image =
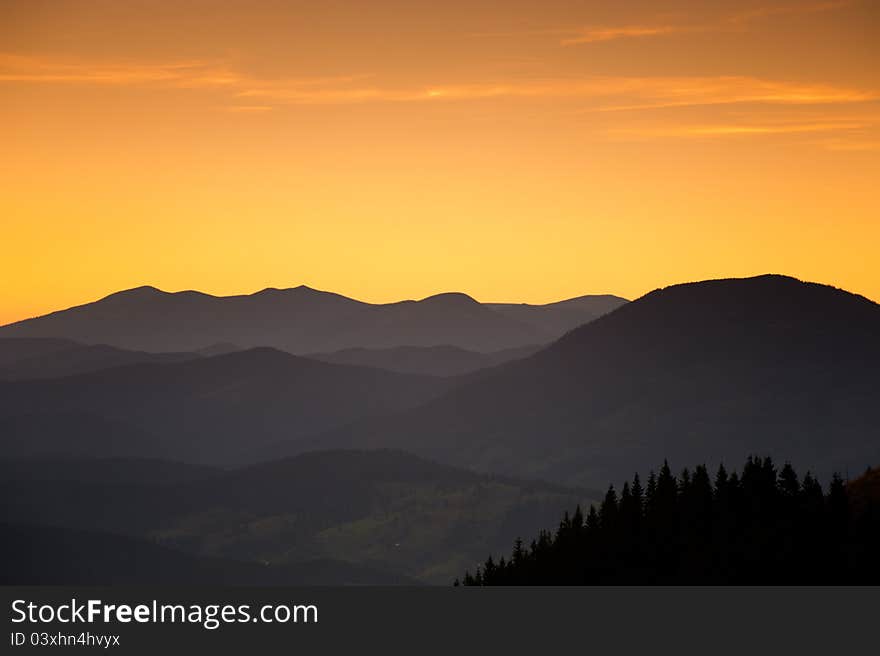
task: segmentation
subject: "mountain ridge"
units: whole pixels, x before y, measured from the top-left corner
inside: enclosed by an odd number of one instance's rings
[[[206,464],[255,462],[261,444],[323,431],[358,419],[421,403],[451,383],[441,378],[397,373],[374,368],[319,362],[265,346],[226,354],[171,363],[138,363],[59,378],[0,382],[0,442],[7,455],[102,455],[155,457],[170,458]]]
[[[338,351],[347,348],[381,348],[450,345],[483,353],[538,343],[548,343],[576,325],[589,321],[627,301],[610,295],[597,296],[590,302],[584,302],[585,297],[544,305],[485,304],[459,292],[446,292],[415,300],[373,304],[304,286],[283,289],[267,288],[250,295],[215,296],[195,291],[166,292],[148,285],[116,292],[93,302],[0,326],[0,337],[64,338],[88,344],[102,344],[130,350],[153,352],[197,352],[218,343],[230,343],[245,347],[269,346],[297,354]]]

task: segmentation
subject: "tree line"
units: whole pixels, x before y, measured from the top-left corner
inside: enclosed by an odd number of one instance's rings
[[[840,475],[834,475],[826,493],[812,473],[800,477],[789,463],[778,470],[770,458],[749,457],[739,475],[720,466],[713,479],[703,465],[674,475],[666,461],[656,474],[652,471],[644,483],[638,474],[623,484],[619,494],[611,485],[598,508],[592,504],[585,515],[578,506],[571,515],[567,511],[555,532],[543,531],[527,546],[518,538],[509,557],[496,560],[490,556],[473,574],[467,571],[457,585],[748,584],[857,584],[880,583],[880,507],[871,500],[855,499]]]

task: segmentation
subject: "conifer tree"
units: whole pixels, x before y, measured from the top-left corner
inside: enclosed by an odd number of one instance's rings
[[[640,478],[638,473],[634,473],[633,482],[631,490],[634,507],[639,517],[641,518],[644,512],[644,494],[641,483]]]
[[[613,530],[616,523],[618,511],[618,505],[617,496],[613,484],[609,487],[601,506],[599,515],[600,525],[603,530]]]
[[[880,583],[880,565],[876,556],[880,548],[880,509],[868,503],[852,504],[846,482],[835,474],[826,496],[816,478],[808,472],[801,482],[793,466],[787,463],[778,471],[770,458],[748,457],[740,475],[719,466],[713,485],[705,465],[684,471],[677,481],[666,462],[657,475],[650,474],[644,494],[638,476],[623,484],[619,498],[611,485],[598,509],[591,504],[585,519],[579,505],[571,516],[566,512],[555,533],[541,530],[526,552],[521,539],[516,540],[510,558],[489,559],[455,583],[466,585],[545,584],[643,584],[647,583],[702,584]]]

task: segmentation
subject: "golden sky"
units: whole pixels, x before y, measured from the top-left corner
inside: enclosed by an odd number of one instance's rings
[[[689,280],[777,272],[837,285],[880,301],[880,4],[871,0],[610,2],[514,1],[193,2],[0,0],[0,225],[2,237],[0,324],[95,299],[113,291],[144,284],[225,294],[304,284],[372,301],[390,301],[457,289],[484,301],[546,302],[587,293],[615,293],[632,298],[662,285]]]

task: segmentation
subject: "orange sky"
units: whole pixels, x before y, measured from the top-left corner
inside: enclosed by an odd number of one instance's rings
[[[872,1],[620,2],[387,2],[73,2],[7,1],[0,4],[0,215],[2,234],[0,324],[94,299],[113,291],[143,284],[224,294],[304,284],[372,301],[388,301],[459,289],[481,300],[544,302],[586,293],[610,292],[633,298],[665,283],[775,271],[837,285],[880,300],[880,9]]]

